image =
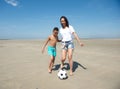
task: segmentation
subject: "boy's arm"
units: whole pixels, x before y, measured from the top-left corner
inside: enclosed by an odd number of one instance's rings
[[[58,42],[61,42],[63,40],[58,40]]]
[[[63,40],[59,40],[58,36],[57,39],[57,41],[60,42]]]
[[[80,39],[77,34],[78,33],[73,32],[73,34],[74,36],[81,46],[85,46],[83,45],[85,44],[81,43]]]
[[[50,39],[50,38],[49,36],[42,48],[42,53],[44,53],[45,48],[48,43]]]

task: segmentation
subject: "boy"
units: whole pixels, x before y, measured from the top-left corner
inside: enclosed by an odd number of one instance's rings
[[[59,30],[56,26],[53,30],[53,31],[52,35],[49,36],[44,45],[42,49],[42,54],[44,52],[45,48],[49,41],[48,49],[48,53],[50,56],[50,60],[48,70],[49,73],[53,72],[52,71],[52,67],[53,67],[56,55],[56,44],[57,42],[61,42],[62,41],[58,39],[58,34]]]

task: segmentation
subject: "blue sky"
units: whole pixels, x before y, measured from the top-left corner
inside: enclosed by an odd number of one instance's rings
[[[49,35],[51,34],[52,30],[56,26],[60,28],[61,26],[59,20],[62,15],[66,16],[68,18],[70,25],[72,25],[75,29],[80,38],[120,38],[120,0],[0,0],[0,39],[41,39],[45,38]]]

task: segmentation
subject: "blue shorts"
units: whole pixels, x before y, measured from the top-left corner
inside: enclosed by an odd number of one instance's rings
[[[48,46],[48,53],[51,57],[52,56],[56,57],[56,47]]]
[[[62,49],[66,50],[70,49],[68,48],[74,49],[74,45],[72,41],[64,41],[66,42],[62,42]]]

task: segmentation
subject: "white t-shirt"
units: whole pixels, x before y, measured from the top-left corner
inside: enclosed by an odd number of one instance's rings
[[[73,27],[69,25],[69,27],[63,28],[60,29],[60,33],[62,37],[62,41],[71,41],[73,38],[72,33],[75,32],[74,28]]]

